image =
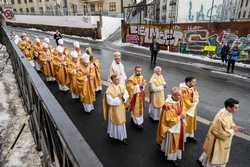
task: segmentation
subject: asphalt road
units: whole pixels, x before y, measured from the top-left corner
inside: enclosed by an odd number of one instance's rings
[[[84,137],[105,166],[171,166],[155,144],[155,137],[157,124],[151,122],[147,117],[147,112],[145,115],[145,131],[138,131],[131,127],[129,121],[127,124],[129,141],[129,145],[125,146],[113,141],[109,140],[106,134],[106,122],[102,120],[101,109],[101,94],[98,95],[98,99],[96,103],[96,111],[91,115],[86,115],[83,111],[79,102],[71,99],[69,94],[64,94],[60,92],[55,84],[48,84],[48,87],[56,97]],[[240,101],[240,113],[235,114],[235,122],[247,129],[247,133],[250,133],[250,114],[249,110],[250,92],[250,86],[249,82],[231,77],[226,74],[220,75],[204,69],[193,66],[189,66],[181,64],[171,63],[164,61],[157,62],[163,69],[164,75],[167,81],[168,87],[166,91],[168,93],[173,86],[177,86],[183,81],[186,76],[195,76],[198,81],[198,88],[200,95],[200,103],[198,109],[198,115],[211,121],[218,110],[223,107],[223,103],[226,98],[233,97]],[[250,142],[239,138],[235,137],[233,141],[232,154],[228,167],[245,167],[249,166],[250,158]],[[208,127],[200,123],[198,126],[197,136],[199,140],[197,144],[188,144],[180,166],[196,166],[195,161],[201,152],[202,144]],[[122,60],[125,66],[125,69],[128,76],[132,74],[134,65],[140,64],[143,68],[143,74],[148,81],[153,72],[153,68],[150,64],[150,59],[146,57],[136,56],[136,53],[128,53],[122,55]],[[94,55],[100,59],[102,63],[102,76],[103,80],[107,80],[109,66],[112,61],[114,49],[105,47],[105,44],[92,44],[94,47]],[[45,33],[39,32],[36,35],[44,38]],[[72,43],[65,42],[67,47],[72,47]],[[128,121],[130,119],[128,113]],[[85,47],[89,44],[86,43]]]

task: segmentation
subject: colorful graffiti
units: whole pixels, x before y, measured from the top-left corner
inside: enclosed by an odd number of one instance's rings
[[[139,25],[135,24],[129,25],[129,24],[124,27],[126,28],[122,30],[126,32],[125,38],[127,42],[137,44],[144,46],[149,46],[152,41],[153,37],[156,37],[161,46],[162,49],[166,49],[170,47],[171,51],[178,51],[183,50],[186,52],[197,53],[202,54],[207,51],[212,52],[210,51],[216,52],[216,48],[222,43],[227,43],[231,46],[237,44],[240,48],[242,50],[242,54],[248,54],[244,53],[244,49],[250,47],[250,32],[241,32],[239,29],[235,30],[227,28],[227,30],[220,29],[220,26],[215,26],[198,24],[194,24],[190,23],[191,24],[185,24],[175,25],[171,32],[168,25],[151,25],[145,24]],[[184,49],[180,49],[180,47],[185,47]],[[217,29],[214,28],[217,27]]]

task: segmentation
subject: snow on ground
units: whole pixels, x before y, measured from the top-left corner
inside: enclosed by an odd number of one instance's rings
[[[18,95],[18,89],[14,75],[12,71],[11,63],[9,61],[6,66],[5,63],[7,56],[3,54],[0,54],[0,70],[2,70],[4,66],[4,71],[0,71],[0,132],[0,167],[41,167],[41,162],[39,154],[36,150],[32,135],[31,134],[28,125],[25,128],[13,150],[9,152],[9,156],[6,157],[8,150],[14,141],[20,129],[25,121],[27,117],[23,107],[21,98]]]
[[[190,54],[181,53],[177,52],[172,52],[165,50],[161,50],[160,53],[176,56],[184,57],[193,59],[197,59],[202,61],[211,62],[218,64],[224,64],[221,61],[221,60],[212,59],[206,56]],[[115,44],[113,45],[124,47],[132,47],[141,49],[148,50],[149,48],[130,43],[122,43],[121,40],[119,40],[112,43]],[[239,67],[250,68],[250,64],[246,64],[240,62],[235,64]]]
[[[102,34],[102,39],[104,40],[106,39],[118,29],[121,25],[121,18],[107,17],[103,17],[103,21]]]
[[[86,28],[94,28],[97,26],[97,22],[100,18],[97,16],[86,17],[80,16],[37,16],[19,15],[15,15],[15,19],[10,22],[12,22],[32,24],[42,24],[46,25],[63,26],[69,27]],[[102,18],[103,22],[102,31],[102,40],[106,39],[118,29],[121,25],[121,18],[117,18],[113,17],[103,16]]]

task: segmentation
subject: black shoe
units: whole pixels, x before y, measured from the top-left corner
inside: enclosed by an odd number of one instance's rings
[[[192,143],[197,143],[197,139],[194,137],[190,137],[189,136],[188,141]]]
[[[204,167],[203,166],[200,160],[198,159],[197,158],[196,162],[200,167]]]
[[[179,165],[177,161],[172,161],[172,164],[175,166],[173,167],[178,167]]]
[[[128,145],[128,141],[129,140],[125,139],[121,142],[125,145]]]

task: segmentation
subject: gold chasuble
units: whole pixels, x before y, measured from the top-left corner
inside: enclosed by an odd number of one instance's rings
[[[67,65],[68,59],[64,54],[60,56],[60,55],[57,54],[57,55],[54,60],[54,62],[53,60],[55,72],[56,76],[55,74],[56,79],[60,85],[65,86],[69,83],[69,80],[67,72]]]
[[[94,81],[94,72],[95,71],[91,70],[91,65],[89,62],[87,65],[83,65],[81,64],[79,69],[77,72],[77,88],[79,92],[77,94],[81,95],[80,96],[80,101],[85,104],[92,104],[95,100],[96,96],[95,98]]]
[[[224,108],[223,107],[216,115],[208,131],[203,147],[204,151],[208,157],[208,160],[210,164],[215,165],[223,165],[227,163],[229,159],[230,150],[231,148],[232,138],[234,134],[234,131],[232,127],[236,125],[234,123],[232,114],[229,112]]]
[[[33,49],[30,42],[26,40],[20,40],[17,45],[23,53],[28,60],[33,60]]]
[[[151,78],[149,82],[150,86],[150,102],[153,106],[155,108],[161,108],[164,104],[165,102],[164,87],[166,84],[166,82],[162,75],[158,75],[154,73]],[[163,89],[159,91],[155,91],[155,87],[157,88],[162,87]]]
[[[68,87],[69,85],[70,90],[76,95],[79,95],[77,84],[77,72],[80,66],[79,61],[78,63],[78,59],[77,61],[70,60],[67,68],[69,78],[69,82],[70,80]]]
[[[54,72],[53,68],[52,59],[52,53],[48,50],[42,50],[44,51],[40,52],[40,56],[39,57],[41,65],[41,69],[42,73],[46,76],[44,77],[53,77]]]
[[[168,142],[167,143],[169,144],[168,148],[170,148],[168,154],[174,153],[178,150],[183,150],[184,148],[184,125],[180,118],[181,112],[182,114],[183,105],[181,99],[180,101],[176,101],[172,100],[171,95],[170,95],[164,105],[163,105],[161,114],[158,126],[157,133],[157,144],[162,144],[163,141],[167,134],[167,132],[171,134]]]
[[[196,115],[197,117],[197,106],[199,102],[199,94],[196,88],[192,87],[193,88],[189,88],[185,83],[181,83],[180,86],[183,102],[183,111],[186,116],[186,125],[185,132],[187,137],[194,137],[193,135],[197,128]]]
[[[144,88],[146,84],[146,81],[145,81],[143,76],[139,76],[133,75],[128,79],[127,86],[128,93],[129,95],[128,106],[130,110],[132,115],[135,117],[139,117],[143,116],[144,110],[145,96],[144,92]],[[141,84],[144,87],[140,87]]]
[[[102,85],[101,72],[101,67],[100,60],[95,58],[94,58],[90,60],[91,64],[94,66],[94,70],[93,68],[95,76],[94,77],[94,86],[96,91],[102,90],[101,89]]]
[[[124,94],[126,90],[126,89],[124,85],[116,85],[112,83],[113,84],[110,84],[106,91],[106,96],[105,95],[103,98],[103,109],[104,119],[107,120],[107,118],[110,119],[113,124],[118,125],[125,124],[126,122],[126,115],[125,108],[125,104],[123,101],[120,105],[116,106],[112,106],[107,104],[107,102],[106,97],[107,96],[111,96],[113,99],[117,98],[117,97],[122,99]]]

